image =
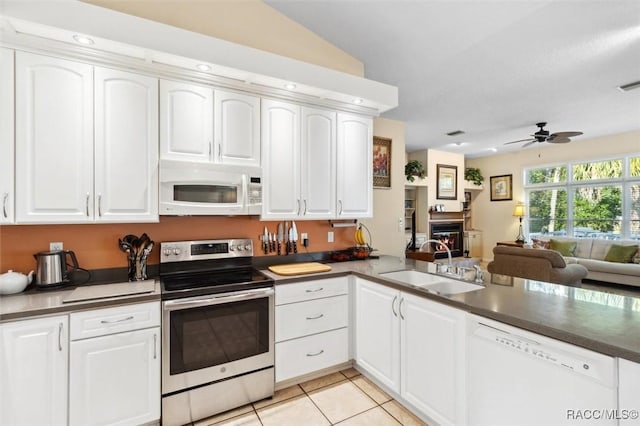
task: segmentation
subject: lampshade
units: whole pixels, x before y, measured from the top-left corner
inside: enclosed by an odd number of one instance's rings
[[[525,216],[525,205],[523,204],[517,204],[514,209],[513,216],[517,217],[521,217]]]

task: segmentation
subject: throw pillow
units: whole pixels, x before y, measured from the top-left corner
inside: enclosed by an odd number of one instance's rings
[[[549,249],[549,241],[536,239],[532,239],[533,248],[538,249]]]
[[[575,251],[577,246],[577,242],[563,241],[550,239],[549,244],[549,249],[557,251],[563,256],[571,257],[575,256]]]
[[[606,261],[620,263],[631,263],[634,256],[638,250],[638,246],[624,246],[620,245],[612,244],[607,253],[604,259]]]

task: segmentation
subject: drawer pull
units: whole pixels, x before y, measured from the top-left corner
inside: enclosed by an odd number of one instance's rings
[[[312,290],[308,289],[306,291],[307,293],[311,293],[318,292],[323,290],[323,287],[320,287],[320,288]]]
[[[319,314],[319,315],[312,317],[306,317],[307,320],[313,320],[322,318],[325,315],[323,314]]]
[[[313,353],[307,353],[306,357],[312,357],[320,355],[325,352],[323,351],[325,350],[320,350],[319,352]]]
[[[154,354],[153,359],[157,359],[157,334],[154,333]]]
[[[62,351],[63,349],[62,345],[62,341],[63,323],[61,322],[59,323],[58,334],[58,341],[59,351]]]
[[[101,320],[101,323],[104,324],[109,324],[122,322],[127,321],[134,319],[134,316],[127,316],[129,317],[122,318],[115,320]]]

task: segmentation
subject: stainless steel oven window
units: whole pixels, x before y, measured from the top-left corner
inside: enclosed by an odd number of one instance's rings
[[[269,352],[269,299],[263,298],[170,312],[170,375],[178,374],[218,365]]]
[[[225,204],[234,204],[238,202],[238,198],[239,190],[238,186],[230,185],[211,185],[189,184],[173,185],[173,200],[178,201],[200,203]]]

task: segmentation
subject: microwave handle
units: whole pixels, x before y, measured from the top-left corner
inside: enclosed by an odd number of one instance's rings
[[[208,296],[204,298],[199,297],[186,300],[167,301],[163,303],[163,309],[166,311],[170,311],[186,309],[190,308],[208,306],[222,304],[232,302],[248,300],[273,296],[275,292],[273,288],[267,288],[265,289],[261,289],[249,290],[233,293],[214,296]]]

